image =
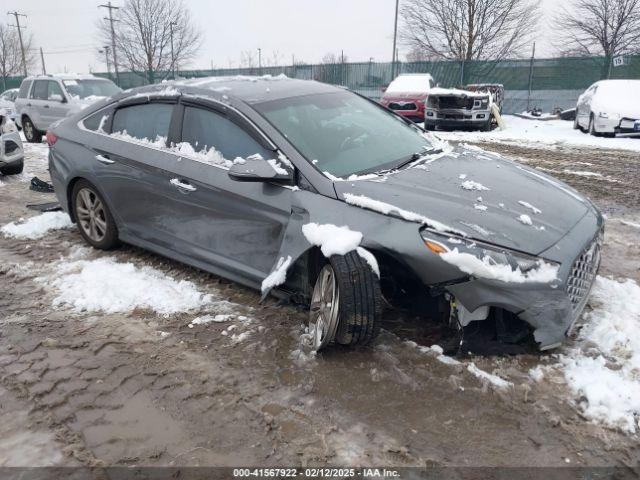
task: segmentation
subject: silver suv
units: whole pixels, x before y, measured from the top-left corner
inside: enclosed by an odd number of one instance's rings
[[[40,143],[43,134],[54,122],[74,114],[101,99],[117,93],[122,90],[108,79],[99,78],[92,75],[60,74],[62,75],[45,75],[28,77],[23,80],[17,97],[15,101],[16,119],[17,125],[23,129],[26,141]]]

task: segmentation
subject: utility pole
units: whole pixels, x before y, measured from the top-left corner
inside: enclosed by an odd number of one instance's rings
[[[171,59],[172,75],[172,79],[176,79],[175,57],[174,50],[173,30],[173,26],[178,24],[174,21],[170,21],[170,33],[171,55]]]
[[[392,62],[391,77],[392,82],[395,77],[395,65],[397,54],[397,48],[396,50],[397,42],[398,16],[399,8],[399,1],[401,0],[396,0],[395,13],[394,29],[393,46]]]
[[[119,87],[120,83],[120,80],[117,59],[116,50],[115,34],[113,14],[113,10],[117,10],[120,8],[112,5],[110,0],[106,5],[99,5],[98,9],[99,8],[107,8],[109,12],[109,16],[108,19],[110,23],[110,27],[112,46],[113,61],[116,79],[116,83]]]
[[[536,45],[534,41],[533,46],[532,55],[530,60],[529,73],[528,95],[527,100],[527,112],[531,111],[530,110],[530,102],[532,87],[533,71],[533,67],[535,56],[535,49]]]
[[[19,17],[23,17],[26,18],[27,16],[16,11],[6,13],[9,15],[13,15],[15,19],[16,25],[9,25],[18,29],[19,43],[20,43],[22,60],[23,68],[23,74],[25,77],[28,76],[25,51],[21,32],[22,28],[26,28],[20,26]]]
[[[259,72],[261,75],[262,71],[261,48],[258,48],[259,60]]]
[[[104,46],[102,50],[99,50],[99,53],[104,53],[105,55],[106,66],[109,79],[111,79],[110,63],[110,59],[109,52],[110,48],[107,44],[107,46]]]
[[[40,52],[42,68],[42,74],[45,75],[46,75],[46,71],[45,62],[44,58],[43,51],[42,47],[39,48]]]

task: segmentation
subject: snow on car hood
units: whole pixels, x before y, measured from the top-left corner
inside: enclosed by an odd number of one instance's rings
[[[604,82],[600,85],[592,101],[592,111],[599,113],[619,114],[622,117],[627,117],[635,119],[640,118],[640,81],[634,80],[614,80]]]
[[[431,163],[401,170],[375,180],[334,182],[334,187],[339,198],[356,206],[407,219],[431,219],[435,223],[463,231],[469,237],[536,255],[546,250],[560,240],[592,207],[589,201],[563,183],[536,171],[481,150],[459,147],[451,153]],[[385,209],[376,208],[382,202],[387,204]]]

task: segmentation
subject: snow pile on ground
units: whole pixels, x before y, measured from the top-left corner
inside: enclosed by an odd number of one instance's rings
[[[507,388],[514,384],[505,380],[498,376],[484,371],[478,368],[472,361],[467,367],[467,370],[482,381],[485,381],[493,385],[498,388],[502,389]]]
[[[558,266],[547,263],[541,260],[538,263],[538,267],[523,273],[520,268],[512,269],[511,265],[498,264],[492,259],[487,256],[481,259],[469,253],[460,252],[456,249],[439,255],[446,262],[457,267],[463,272],[476,277],[512,283],[530,283],[534,282],[545,283],[549,283],[557,279]]]
[[[310,223],[302,226],[302,232],[309,243],[320,248],[324,256],[328,258],[334,255],[344,255],[349,252],[354,250],[359,246],[363,236],[361,232],[353,231],[346,226],[339,227],[332,224],[324,224]]]
[[[263,294],[274,287],[283,284],[286,280],[286,272],[290,265],[292,260],[291,256],[289,256],[285,259],[284,257],[279,258],[278,262],[275,269],[263,280],[261,286],[261,290]]]
[[[53,275],[41,280],[55,288],[58,293],[53,302],[54,306],[70,306],[77,311],[116,313],[126,313],[138,309],[152,310],[160,314],[170,314],[198,309],[212,303],[211,295],[200,293],[192,282],[182,280],[178,281],[151,267],[138,268],[133,263],[121,263],[112,257],[103,257],[95,260],[80,260],[58,264]]]
[[[446,140],[468,142],[488,142],[525,145],[541,148],[574,147],[591,147],[640,151],[640,138],[628,138],[620,137],[614,138],[596,137],[573,129],[573,122],[561,120],[550,120],[542,121],[525,119],[510,115],[504,115],[503,119],[506,124],[506,130],[497,129],[490,132],[464,132],[460,131],[454,132],[437,132],[437,135]]]
[[[228,314],[218,314],[216,315],[206,315],[197,317],[192,320],[188,325],[189,328],[194,328],[195,325],[206,325],[210,323],[223,323],[228,321],[234,317],[234,315]]]
[[[640,334],[640,286],[632,280],[621,282],[602,277],[597,277],[590,298],[589,303],[593,310],[585,314],[586,323],[579,335],[579,346],[561,357],[561,361],[567,383],[576,398],[577,404],[585,417],[612,427],[631,433],[640,432]]]
[[[21,223],[12,222],[3,226],[0,230],[5,237],[9,237],[21,239],[37,239],[43,237],[50,231],[59,229],[72,228],[73,224],[70,219],[68,214],[63,212],[46,212],[39,215],[32,217]]]

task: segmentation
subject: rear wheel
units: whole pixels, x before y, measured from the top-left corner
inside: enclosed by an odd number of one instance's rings
[[[20,162],[6,166],[2,167],[0,167],[0,173],[4,175],[16,175],[22,173],[24,167],[24,163],[25,162],[21,161]]]
[[[367,344],[377,336],[380,329],[382,309],[382,298],[379,280],[367,262],[356,252],[350,252],[343,256],[332,256],[320,271],[316,280],[312,296],[309,323],[309,331],[313,336],[314,349],[319,350],[333,342],[343,345],[351,346]]]
[[[119,244],[117,228],[114,220],[105,202],[94,186],[85,180],[80,180],[74,186],[72,195],[74,216],[81,234],[86,241],[95,248],[106,250],[114,248]]]
[[[25,137],[28,142],[33,143],[40,143],[42,139],[42,132],[38,131],[29,117],[23,117],[22,124]]]

